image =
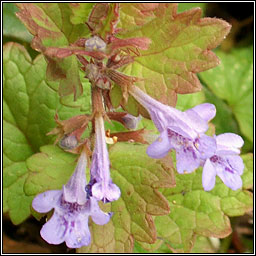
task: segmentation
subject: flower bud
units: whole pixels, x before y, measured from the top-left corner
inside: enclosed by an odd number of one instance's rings
[[[106,43],[99,37],[98,36],[94,36],[85,41],[85,46],[86,50],[94,51],[98,50],[101,51],[105,51],[106,47]]]
[[[75,135],[66,135],[60,140],[59,145],[60,147],[67,150],[73,149],[78,145],[78,141]]]

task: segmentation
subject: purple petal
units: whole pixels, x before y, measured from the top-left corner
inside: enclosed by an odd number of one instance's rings
[[[216,150],[216,140],[212,137],[208,136],[204,134],[201,134],[199,138],[195,140],[194,144],[196,148],[197,148],[201,155],[201,159],[205,159],[209,158],[215,154]]]
[[[216,135],[217,147],[218,151],[233,151],[233,153],[239,154],[240,152],[239,148],[240,148],[243,146],[244,142],[242,138],[238,135],[233,133],[225,133],[217,136]]]
[[[199,133],[203,133],[208,130],[208,125],[207,121],[204,120],[198,113],[194,111],[189,109],[190,110],[185,111],[186,117],[186,121],[187,125],[193,129],[197,132]]]
[[[87,198],[87,193],[86,195],[85,187],[87,182],[86,181],[85,171],[87,163],[87,159],[86,154],[82,152],[78,160],[78,162],[75,170],[69,181],[66,185],[63,186],[63,190],[64,200],[70,203],[77,203],[81,205],[82,205],[86,202]]]
[[[38,212],[40,213],[44,213],[48,212],[52,209],[57,205],[57,203],[62,195],[62,190],[49,190],[51,191],[47,191],[40,194],[35,197],[32,203],[32,207]]]
[[[236,190],[242,187],[242,180],[240,176],[240,175],[223,170],[224,171],[217,171],[217,175],[219,176],[226,186],[227,186],[233,190]]]
[[[92,187],[92,195],[98,200],[104,200],[104,203],[106,199],[109,201],[113,201],[119,199],[119,198],[121,194],[120,189],[116,185],[111,182],[108,184],[103,184],[103,182],[97,182],[99,183],[95,183]]]
[[[199,167],[200,163],[200,161],[195,154],[194,150],[191,148],[187,149],[183,148],[179,150],[176,150],[176,166],[178,173],[182,174],[186,171],[187,173],[191,173],[192,172]]]
[[[213,189],[215,185],[215,183],[216,171],[214,167],[209,159],[207,159],[204,165],[202,176],[202,184],[205,191],[209,191]]]
[[[165,130],[167,125],[172,121],[170,120],[167,121],[167,116],[165,115],[160,111],[155,110],[155,109],[150,111],[150,109],[148,109],[149,113],[150,113],[151,119],[156,127],[161,134],[164,130]]]
[[[121,192],[118,186],[112,183],[112,182],[110,183],[109,183],[107,191],[108,191],[107,193],[107,197],[108,201],[111,201],[118,200],[121,194]]]
[[[102,116],[98,116],[100,117],[95,118],[95,145],[93,154],[92,158],[91,171],[91,178],[92,184],[95,183],[92,187],[92,195],[99,200],[103,200],[102,199],[110,201],[117,200],[120,196],[120,191],[118,187],[114,183],[111,187],[112,181],[110,175],[110,164],[108,152],[106,144],[105,137],[104,121]]]
[[[233,169],[235,170],[237,174],[242,175],[244,169],[244,165],[243,161],[241,157],[236,155],[232,155],[228,156],[225,156],[225,158],[228,163],[232,168]]]
[[[164,130],[160,135],[152,144],[148,146],[147,151],[146,151],[149,156],[153,158],[161,158],[168,154],[169,150],[171,149],[171,145],[169,141],[167,130]]]
[[[190,112],[192,111],[197,113],[201,118],[207,122],[208,122],[215,117],[216,113],[216,109],[214,105],[212,104],[207,103],[203,103],[203,104],[198,105],[193,108],[186,111],[186,112]]]
[[[92,192],[92,196],[96,198],[96,199],[100,201],[101,200],[105,197],[105,194],[103,190],[102,185],[99,181],[98,183],[96,183],[92,186],[91,190]]]
[[[68,226],[68,224],[66,220],[65,220],[63,216],[59,216],[55,211],[53,215],[50,220],[45,223],[42,228],[40,232],[42,238],[50,244],[59,244],[65,241],[65,237]]]
[[[91,210],[90,214],[92,219],[95,223],[99,225],[103,225],[109,222],[109,221],[112,216],[106,213],[101,210],[96,199],[92,197],[90,199],[90,204]]]
[[[83,246],[87,246],[90,244],[91,240],[91,236],[90,231],[88,225],[88,215],[84,217],[83,218],[79,217],[74,221],[72,221],[69,225],[69,229],[67,234],[66,235],[66,239],[65,239],[67,247],[72,248],[79,248]]]
[[[198,135],[194,130],[187,126],[183,127],[185,126],[181,123],[178,123],[177,121],[176,126],[172,125],[173,126],[168,125],[167,129],[169,130],[167,131],[171,131],[176,133],[180,135],[185,138],[193,139],[197,137]]]

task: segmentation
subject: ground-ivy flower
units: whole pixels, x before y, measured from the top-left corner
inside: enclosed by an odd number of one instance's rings
[[[33,208],[38,212],[43,213],[48,212],[54,208],[54,212],[50,220],[45,223],[40,232],[42,238],[51,244],[59,244],[65,241],[67,246],[70,248],[79,248],[90,244],[90,233],[88,225],[88,219],[90,215],[96,224],[102,225],[106,224],[110,218],[110,214],[104,213],[99,207],[96,199],[88,196],[85,190],[86,183],[85,170],[87,161],[86,158],[86,154],[83,152],[80,157],[74,173],[67,184],[63,186],[63,190],[51,190],[40,194],[35,197],[32,203]]]
[[[116,200],[119,198],[121,193],[119,188],[112,181],[110,174],[110,162],[106,143],[104,123],[103,117],[100,115],[95,116],[95,142],[94,149],[92,157],[91,170],[90,169],[91,174],[91,178],[90,183],[92,196],[99,200],[103,200],[103,202],[108,202]]]
[[[240,150],[244,142],[242,138],[238,135],[231,133],[227,133],[216,136],[217,148],[216,153],[205,161],[202,178],[202,182],[203,186],[206,191],[212,190],[215,185],[215,178],[217,174],[225,184],[227,186],[233,190],[236,190],[242,187],[242,181],[241,176],[243,172],[244,166],[242,158],[239,156]]]
[[[152,98],[137,87],[134,86],[129,89],[130,94],[142,105],[147,109],[153,121],[160,133],[160,136],[148,147],[147,152],[148,155],[153,158],[162,158],[172,149],[176,150],[177,171],[180,173],[184,173],[184,171],[191,172],[199,166],[203,160],[208,158],[213,155],[216,149],[216,144],[215,139],[204,134],[208,128],[208,121],[212,119],[215,116],[216,112],[215,106],[211,104],[205,103],[183,112],[169,106],[163,104]]]

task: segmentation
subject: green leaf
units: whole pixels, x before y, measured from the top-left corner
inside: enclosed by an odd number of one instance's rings
[[[3,17],[3,34],[5,37],[9,37],[18,39],[22,41],[29,42],[31,42],[32,38],[31,34],[27,31],[26,27],[22,24],[15,14],[18,10],[18,8],[13,4],[15,3],[3,3],[3,13],[2,11]]]
[[[138,27],[141,27],[155,18],[155,13],[159,7],[159,3],[120,3],[120,19],[117,27],[121,29],[123,34],[138,29]]]
[[[62,189],[62,186],[67,183],[67,182],[75,168],[76,164],[76,160],[77,156],[63,151],[63,150],[56,146],[51,145],[47,145],[40,148],[41,153],[38,153],[33,155],[27,159],[26,163],[29,170],[29,175],[26,181],[24,186],[24,190],[27,195],[34,196],[47,190]]]
[[[73,24],[83,24],[86,22],[87,22],[89,15],[92,9],[95,4],[96,3],[70,3],[70,8],[73,14],[72,14],[70,19]]]
[[[87,26],[79,24],[75,25],[70,22],[70,16],[73,14],[68,3],[21,3],[17,5],[20,10],[17,15],[20,19],[25,25],[31,33],[35,36],[34,41],[40,44],[36,47],[61,46],[66,46],[70,43],[74,42],[81,37],[89,35],[89,30]]]
[[[45,135],[55,127],[54,115],[57,109],[61,119],[66,119],[76,114],[82,114],[78,109],[66,107],[60,104],[58,95],[48,86],[45,78],[46,62],[41,54],[33,62],[24,47],[15,43],[9,43],[4,45],[3,50],[3,118],[4,122],[3,131],[3,160],[4,166],[3,175],[4,197],[4,211],[9,211],[10,216],[13,223],[18,224],[25,220],[30,215],[30,204],[33,197],[25,195],[23,189],[24,182],[27,177],[28,171],[25,163],[26,159],[34,153],[38,151],[40,146],[52,142],[53,138]]]
[[[110,148],[111,172],[112,181],[119,186],[122,194],[120,199],[110,204],[102,205],[104,211],[110,211],[115,213],[108,224],[102,226],[91,223],[90,226],[93,238],[90,246],[79,249],[79,252],[133,252],[134,239],[145,243],[152,243],[156,241],[156,232],[152,216],[157,215],[163,215],[169,213],[169,206],[167,201],[158,190],[159,187],[170,187],[174,185],[174,179],[171,168],[167,168],[165,161],[171,161],[170,158],[162,161],[149,158],[145,153],[146,149],[145,145],[125,143],[118,143]],[[30,157],[27,161],[27,165],[29,170],[29,174],[24,187],[26,194],[32,196],[47,190],[56,189],[61,189],[62,185],[66,183],[74,170],[76,156],[64,152],[58,147],[49,145],[41,147],[41,152]]]
[[[216,108],[216,115],[212,121],[211,121],[215,126],[216,130],[216,134],[219,134],[228,132],[232,132],[238,134],[239,134],[239,129],[238,124],[232,112],[232,109],[228,106],[226,102],[219,98],[214,94],[206,87],[205,88],[204,86],[203,91],[205,93],[206,101],[207,102],[214,104]]]
[[[206,101],[205,96],[205,95],[204,91],[200,91],[202,92],[199,92],[191,94],[178,94],[178,96],[176,108],[182,111],[184,111],[191,108],[195,107],[195,106],[203,103]]]
[[[3,122],[3,160],[4,158],[3,167],[3,188],[4,208],[4,212],[9,211],[9,215],[11,219],[14,224],[19,224],[30,215],[30,205],[33,197],[24,195],[23,188],[24,181],[27,176],[27,168],[25,162],[26,158],[34,153],[31,148],[27,143],[26,138],[22,132],[14,125],[5,120]]]
[[[169,3],[160,3],[151,10],[149,17],[150,21],[144,23],[133,30],[126,31],[121,30],[119,36],[124,38],[133,37],[148,37],[151,41],[149,49],[141,52],[139,56],[135,56],[134,62],[126,66],[122,71],[129,75],[136,76],[142,79],[137,84],[139,87],[158,100],[171,106],[175,106],[177,98],[177,93],[184,94],[200,91],[201,87],[200,83],[196,75],[196,73],[212,68],[219,64],[219,61],[215,54],[210,50],[218,46],[230,30],[230,25],[222,20],[214,18],[201,18],[201,12],[200,8],[194,9],[181,13],[177,14],[177,4]],[[134,3],[136,9],[139,6]],[[129,110],[130,105],[126,108]]]
[[[198,7],[202,9],[203,13],[205,11],[207,4],[208,3],[204,3],[200,2],[202,3],[179,3],[178,6],[178,12],[183,12],[190,9],[194,8],[198,8]]]
[[[252,155],[243,155],[245,169],[242,178],[244,182],[243,188],[235,191],[229,189],[217,176],[215,188],[209,192],[204,191],[202,187],[202,167],[190,174],[176,174],[176,188],[164,189],[163,193],[167,198],[170,204],[171,211],[169,215],[156,217],[155,222],[157,229],[158,237],[162,238],[171,247],[173,252],[190,252],[195,244],[196,236],[215,237],[222,238],[227,236],[232,232],[228,216],[241,216],[246,212],[252,210],[253,204],[253,195],[247,189],[251,187],[253,179],[252,174]]]
[[[52,89],[54,86],[52,82],[50,87],[45,77],[46,67],[46,62],[43,56],[39,55],[33,62],[23,46],[13,43],[9,43],[4,46],[4,57],[3,61],[4,65],[4,94],[4,119],[17,126],[26,137],[34,152],[38,151],[40,146],[50,143],[52,141],[51,137],[44,135],[55,128],[54,115],[57,110],[61,119],[66,119],[76,114],[81,114],[78,108],[69,108],[60,104],[58,95]],[[90,105],[90,98],[88,99],[89,95],[87,95],[87,109]]]
[[[217,238],[210,238],[202,236],[197,236],[196,239],[194,246],[191,252],[192,253],[211,253],[217,253],[218,249],[214,244],[213,242],[214,240],[212,239],[216,239],[218,242]]]
[[[35,50],[43,52],[49,47],[53,46],[60,47],[67,46],[71,43],[73,43],[79,38],[88,36],[89,30],[85,24],[77,24],[75,25],[70,22],[70,19],[72,12],[68,3],[21,3],[17,4],[20,10],[17,14],[19,18],[25,25],[33,36],[32,46]],[[82,86],[79,77],[79,65],[76,56],[71,56],[60,61],[58,60],[49,59],[48,72],[48,78],[53,80],[60,79],[59,92],[61,96],[65,96],[74,93],[74,97],[75,99],[82,94]]]
[[[161,240],[159,239],[156,240],[158,241],[154,244],[150,244],[142,243],[135,242],[134,249],[133,253],[166,253],[171,253],[170,248],[169,250],[168,245]],[[147,249],[144,249],[145,248]]]
[[[216,51],[222,62],[220,66],[215,69],[204,72],[199,75],[203,81],[217,97],[226,101],[231,109],[237,120],[242,133],[245,136],[252,142],[253,140],[253,50],[251,46],[247,48],[240,48],[234,49],[229,53],[225,53],[220,51]]]

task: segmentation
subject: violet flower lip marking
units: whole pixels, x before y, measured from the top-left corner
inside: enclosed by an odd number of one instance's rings
[[[214,155],[206,160],[203,168],[202,181],[203,186],[206,191],[212,190],[215,185],[215,179],[216,175],[220,177],[224,184],[233,190],[236,190],[242,187],[242,181],[241,176],[243,172],[244,166],[242,158],[239,156],[240,150],[239,150],[243,145],[244,141],[240,136],[232,133],[225,133],[217,136],[216,135],[217,149]]]
[[[92,196],[99,200],[103,200],[103,202],[108,202],[116,200],[120,197],[121,193],[117,185],[114,184],[110,176],[110,164],[107,146],[106,143],[104,123],[103,117],[100,115],[95,116],[95,144],[93,153],[90,174],[91,172],[91,177],[90,181],[91,191]]]
[[[43,226],[40,232],[42,238],[50,244],[59,244],[65,241],[68,248],[79,248],[83,246],[89,246],[91,239],[90,231],[88,225],[89,215],[95,223],[99,225],[105,225],[110,219],[112,214],[105,213],[99,208],[97,200],[92,197],[88,198],[85,189],[86,181],[85,170],[87,163],[86,154],[82,152],[77,164],[75,171],[66,185],[64,185],[62,190],[50,190],[37,195],[32,202],[33,207],[37,212],[44,213],[48,212],[54,208],[54,212],[51,218]]]
[[[184,112],[163,104],[152,98],[135,86],[129,88],[130,94],[141,104],[148,110],[152,120],[160,132],[160,136],[147,148],[147,154],[153,158],[161,158],[168,154],[168,152],[173,148],[176,152],[177,171],[180,173],[191,172],[198,168],[203,160],[213,155],[216,149],[216,144],[215,139],[203,133],[208,129],[208,121],[212,119],[216,114],[216,110],[214,105],[207,103],[199,105]]]

